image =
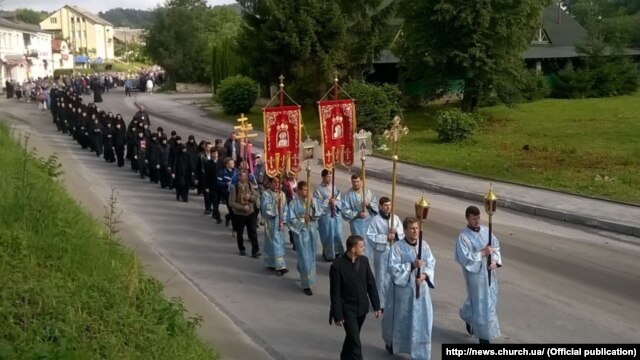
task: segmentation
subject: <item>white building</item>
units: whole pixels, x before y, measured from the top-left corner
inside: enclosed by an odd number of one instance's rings
[[[73,69],[74,65],[74,61],[73,56],[68,45],[66,41],[57,39],[53,39],[52,41],[53,63],[54,69]]]
[[[53,62],[51,45],[52,35],[41,31],[38,26],[23,23],[3,18],[0,18],[0,83],[4,84],[7,79],[13,80],[21,82],[29,78],[42,78],[53,75]]]

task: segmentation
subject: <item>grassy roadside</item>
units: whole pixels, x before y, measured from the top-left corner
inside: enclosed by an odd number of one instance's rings
[[[480,109],[479,113],[487,119],[469,141],[453,144],[442,144],[437,141],[435,110],[428,108],[405,113],[405,122],[411,132],[400,144],[400,159],[416,163],[465,172],[471,174],[545,187],[559,190],[629,202],[640,203],[640,105],[640,94],[610,98],[575,100],[556,100],[548,99],[511,108],[500,106]]]
[[[63,188],[49,175],[55,171],[55,160],[45,165],[32,154],[27,154],[9,136],[7,127],[0,122],[0,194],[0,259],[0,359],[215,359],[216,355],[195,335],[198,318],[185,318],[185,310],[179,300],[168,300],[163,296],[161,284],[142,273],[141,266],[131,251],[107,239],[100,226],[70,198]]]

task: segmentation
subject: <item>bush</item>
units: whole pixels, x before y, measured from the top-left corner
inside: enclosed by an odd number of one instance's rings
[[[480,99],[483,106],[492,106],[501,103],[505,104],[509,106],[520,103],[534,101],[548,97],[551,93],[551,88],[546,79],[534,70],[528,70],[519,62],[509,66],[505,66],[503,70],[494,80],[492,90],[486,94]]]
[[[442,142],[447,143],[465,140],[471,135],[476,127],[476,122],[471,114],[465,113],[458,109],[440,111],[437,116],[437,127],[438,139]]]
[[[217,100],[222,107],[224,112],[229,115],[236,115],[242,113],[248,113],[255,103],[258,97],[258,84],[249,78],[241,75],[235,75],[222,80],[217,90]]]
[[[360,82],[353,82],[347,84],[344,88],[345,92],[356,100],[356,110],[358,129],[363,128],[371,132],[375,135],[381,135],[396,115],[399,115],[402,110],[399,104],[401,97],[401,92],[397,86],[387,84],[379,86]]]
[[[585,66],[575,70],[569,67],[559,72],[557,76],[553,90],[553,96],[561,98],[580,98],[616,96],[630,94],[637,90],[640,74],[635,64],[618,49],[609,47],[598,40],[592,40],[582,47],[578,47],[580,54],[584,56]]]

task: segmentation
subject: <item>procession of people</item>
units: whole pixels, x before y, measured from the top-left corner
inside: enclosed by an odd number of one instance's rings
[[[315,189],[311,181],[297,181],[298,174],[288,169],[281,174],[273,174],[260,153],[247,152],[247,135],[233,131],[226,140],[221,139],[196,141],[194,134],[186,136],[186,143],[176,131],[167,132],[161,127],[152,128],[149,114],[142,105],[127,125],[121,114],[102,109],[94,102],[86,103],[74,87],[54,85],[49,93],[49,107],[57,130],[75,140],[81,148],[92,152],[118,167],[124,167],[128,160],[132,172],[163,189],[174,189],[177,201],[187,202],[194,193],[204,198],[204,213],[211,216],[214,223],[230,226],[241,256],[246,256],[245,237],[249,240],[251,257],[262,258],[263,265],[282,277],[290,271],[285,258],[287,240],[294,244],[297,271],[303,293],[312,297],[316,276],[316,262],[320,251],[322,260],[332,263],[330,273],[330,321],[345,328],[345,338],[340,359],[362,359],[359,333],[368,312],[382,318],[382,345],[390,354],[407,353],[414,359],[430,359],[434,308],[429,293],[435,286],[436,257],[423,237],[420,217],[401,218],[393,212],[393,196],[380,196],[364,185],[364,170],[351,176],[351,188],[343,192],[334,185],[334,168],[323,169]],[[468,295],[458,313],[468,333],[477,337],[480,343],[488,343],[500,335],[497,313],[498,289],[496,270],[502,266],[499,242],[488,228],[480,225],[480,209],[471,205],[464,213],[467,223],[455,242],[455,259],[461,267]],[[343,234],[343,222],[349,223],[350,234]]]

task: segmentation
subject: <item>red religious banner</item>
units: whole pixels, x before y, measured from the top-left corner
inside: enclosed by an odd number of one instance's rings
[[[263,110],[265,137],[265,162],[266,173],[268,176],[283,175],[288,170],[294,173],[298,173],[300,158],[299,160],[301,131],[301,121],[300,106],[288,106],[267,108]]]
[[[355,105],[351,98],[346,100],[333,100],[319,101],[319,110],[322,133],[322,141],[323,161],[325,169],[332,169],[336,164],[341,163],[347,166],[353,165],[354,156],[353,151],[353,134],[356,127]]]

